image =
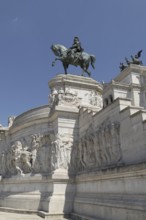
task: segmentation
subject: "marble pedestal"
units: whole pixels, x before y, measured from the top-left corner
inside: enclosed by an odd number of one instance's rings
[[[101,95],[102,89],[102,85],[91,78],[72,75],[67,75],[59,74],[49,82],[50,93],[48,105],[29,110],[14,118],[14,119],[7,129],[1,128],[0,154],[0,158],[3,163],[0,163],[0,173],[2,176],[0,183],[0,205],[1,209],[8,209],[12,211],[31,213],[37,213],[41,216],[47,218],[55,219],[70,215],[73,210],[73,204],[75,193],[75,177],[77,170],[77,158],[76,154],[78,143],[80,125],[79,124],[79,119],[80,109],[84,107],[89,111],[98,112],[102,107],[102,99]]]

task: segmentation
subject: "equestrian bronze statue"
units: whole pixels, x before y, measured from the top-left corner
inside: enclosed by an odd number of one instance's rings
[[[82,74],[83,77],[85,71],[89,76],[91,76],[91,72],[88,69],[89,65],[91,64],[92,67],[95,68],[94,66],[95,60],[96,60],[94,55],[91,55],[83,51],[85,50],[81,47],[81,44],[78,37],[74,37],[74,41],[72,47],[71,46],[68,50],[65,46],[59,44],[55,44],[51,46],[51,48],[54,53],[56,57],[54,61],[52,62],[52,66],[54,66],[56,61],[59,60],[62,62],[65,72],[66,75],[67,73],[67,69],[69,65],[78,66],[80,66],[83,71]]]

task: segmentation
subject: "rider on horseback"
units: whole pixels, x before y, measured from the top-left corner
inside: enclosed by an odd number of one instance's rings
[[[65,72],[66,75],[67,73],[67,69],[69,65],[80,66],[83,71],[83,75],[85,71],[90,77],[91,74],[89,70],[88,69],[89,65],[91,64],[92,67],[95,68],[94,65],[96,59],[94,55],[87,54],[89,53],[84,52],[81,46],[78,38],[76,38],[78,37],[74,38],[74,43],[78,43],[75,45],[73,43],[72,49],[68,49],[64,46],[59,44],[53,45],[52,44],[51,49],[55,55],[56,56],[54,61],[52,62],[52,66],[54,66],[56,61],[59,60],[62,62]],[[75,51],[75,52],[73,51],[74,49]],[[70,56],[69,54],[70,52]],[[81,52],[78,52],[79,51]]]
[[[78,37],[74,37],[73,45],[69,48],[67,54],[68,56],[73,55],[75,57],[75,61],[77,61],[78,57],[80,59],[82,59],[81,53],[85,50],[81,47],[81,45],[80,41]]]

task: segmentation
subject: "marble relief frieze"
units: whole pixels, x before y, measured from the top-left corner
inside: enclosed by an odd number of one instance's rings
[[[107,121],[103,123],[95,130],[90,125],[86,132],[79,140],[78,148],[79,160],[78,167],[78,171],[84,171],[90,169],[90,170],[95,169],[101,169],[109,166],[116,165],[121,162],[122,162],[122,157],[120,143],[120,126],[119,122],[113,122]]]
[[[20,175],[24,175],[29,173],[36,174],[38,173],[45,174],[53,173],[52,172],[57,169],[68,169],[70,165],[71,157],[71,153],[73,142],[73,138],[71,135],[59,134],[33,134],[26,137],[21,138],[13,143],[11,143],[7,150],[0,153],[0,171],[1,175],[5,176]]]

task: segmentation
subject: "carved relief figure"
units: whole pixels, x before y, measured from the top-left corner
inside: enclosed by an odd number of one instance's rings
[[[5,172],[6,166],[5,162],[6,164],[5,158],[5,154],[3,151],[0,155],[0,175],[3,175]]]
[[[73,140],[72,136],[63,134],[56,134],[55,139],[52,143],[52,168],[55,169],[62,168],[67,169],[69,166],[71,158],[70,157]]]
[[[80,156],[78,152],[78,148],[79,144],[77,139],[75,140],[74,138],[73,144],[72,142],[70,157],[70,162],[68,170],[69,175],[75,175],[78,170],[79,170],[80,162]]]
[[[15,117],[16,116],[9,116],[8,119],[8,127],[10,128],[13,124]]]
[[[112,142],[111,137],[111,128],[110,124],[106,124],[104,129],[105,135],[106,150],[108,157],[107,163],[106,164],[108,165],[112,163],[112,145],[111,140]]]
[[[23,148],[22,143],[20,141],[16,141],[15,143],[10,146],[10,149],[4,152],[3,152],[2,156],[3,164],[3,174],[6,175],[13,175],[18,174],[23,175],[23,174],[31,172],[31,162],[30,164],[31,153]]]
[[[52,152],[51,150],[52,158],[52,163],[51,161],[52,169],[54,170],[60,168],[60,149],[61,141],[59,133],[58,135],[57,133],[56,138],[52,143]]]
[[[83,146],[84,144],[82,139],[80,139],[78,146],[78,153],[79,157],[78,166],[80,171],[85,169],[86,165],[85,160],[84,162],[84,157]]]
[[[16,169],[17,174],[18,174],[22,175],[23,173],[22,169],[20,168],[21,166],[21,159],[22,145],[20,141],[16,141],[14,145],[11,146],[10,156],[10,160],[12,168]]]
[[[35,134],[31,136],[32,141],[31,142],[31,153],[32,155],[31,160],[32,168],[34,168],[34,165],[36,160],[37,150],[39,149],[40,145],[40,135]]]
[[[31,153],[27,151],[23,151],[21,154],[20,161],[23,172],[24,173],[30,173],[32,170],[32,165],[31,161],[32,155]]]
[[[64,92],[63,88],[60,88],[58,92],[58,100],[59,104],[62,104],[63,100]]]
[[[51,169],[54,170],[59,168],[59,153],[58,155],[59,152],[57,140],[56,140],[52,142],[51,153]]]
[[[96,132],[95,130],[94,139],[94,145],[95,151],[96,161],[97,167],[101,167],[102,162],[101,153],[101,147],[99,139],[99,136],[100,134],[98,129]]]
[[[46,135],[41,136],[40,141],[40,147],[38,148],[35,162],[34,167],[34,171],[38,173],[39,172],[44,173],[49,172],[51,168],[50,165],[50,159],[51,161],[50,155],[50,151],[49,153],[51,146],[51,142],[52,142],[50,138],[50,135],[48,134],[44,134]]]
[[[82,152],[82,156],[81,156],[83,164],[86,165],[83,167],[87,167],[88,165],[87,151],[87,140],[85,136],[82,138],[81,139]]]
[[[65,165],[66,169],[67,169],[70,163],[71,157],[71,150],[73,142],[73,137],[71,136],[66,137],[63,141],[64,149],[64,153]]]
[[[100,169],[103,167],[105,167],[119,163],[122,159],[121,151],[120,146],[120,127],[118,122],[114,122],[106,121],[99,126],[95,132],[90,126],[86,132],[86,134],[81,137],[78,146],[79,162],[78,171],[86,170],[91,169],[97,168]]]
[[[93,90],[90,92],[85,94],[86,97],[87,95],[87,99],[86,102],[90,105],[95,106],[101,108],[103,107],[103,100],[101,94],[98,92]]]
[[[78,106],[79,104],[79,99],[77,95],[77,92],[73,91],[68,86],[64,91],[62,87],[58,88],[54,88],[49,96],[49,104],[52,110],[56,105],[70,105],[74,106],[74,105]]]
[[[101,128],[101,140],[102,146],[101,144],[102,148],[101,155],[104,165],[106,165],[110,163],[110,159],[107,149],[106,141],[105,136],[105,130],[103,126]]]
[[[54,89],[52,90],[50,95],[49,96],[49,103],[50,107],[52,107],[58,103],[58,90],[57,92],[56,88],[52,88]]]
[[[117,122],[113,123],[111,125],[111,132],[112,144],[111,142],[112,146],[112,157],[114,162],[120,162],[122,158],[120,146],[120,135],[119,137],[120,133],[119,134],[120,130],[120,124]]]
[[[87,132],[87,138],[86,136],[87,140],[87,145],[88,159],[88,164],[90,164],[90,166],[95,166],[96,161],[96,157],[94,145],[94,135],[93,128],[90,126]]]

